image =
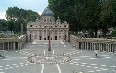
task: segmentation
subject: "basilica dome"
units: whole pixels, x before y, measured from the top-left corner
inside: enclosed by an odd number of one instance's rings
[[[42,16],[54,16],[53,10],[52,12],[48,7],[46,7],[42,14]]]

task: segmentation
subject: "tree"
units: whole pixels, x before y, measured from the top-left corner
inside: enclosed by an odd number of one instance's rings
[[[97,37],[97,31],[101,29],[104,35],[104,38],[108,30],[108,28],[112,27],[116,27],[115,22],[116,24],[116,1],[114,0],[104,0],[106,1],[100,0],[49,0],[49,5],[50,9],[54,12],[56,17],[59,16],[60,16],[60,17],[64,22],[64,20],[68,21],[68,22],[73,25],[70,25],[70,31],[75,31],[75,32],[79,30],[84,31],[91,31],[95,32],[95,37]]]
[[[26,10],[21,8],[15,7],[9,7],[7,11],[6,9],[6,18],[8,21],[8,26],[11,31],[12,26],[11,28],[11,24],[14,28],[12,30],[16,32],[20,32],[21,26],[22,23],[24,27],[24,31],[26,31],[26,28],[27,22],[34,21],[38,18],[39,20],[40,16],[38,13],[31,10]]]
[[[49,0],[49,6],[54,12],[56,16],[60,16],[61,18],[62,19],[67,21],[71,24],[73,25],[70,25],[71,31],[85,30],[83,31],[85,31],[90,29],[95,31],[95,32],[97,36],[97,30],[99,29],[98,27],[99,23],[97,22],[99,22],[100,8],[99,0]]]
[[[0,26],[2,27],[6,27],[7,25],[7,21],[4,19],[0,19]]]

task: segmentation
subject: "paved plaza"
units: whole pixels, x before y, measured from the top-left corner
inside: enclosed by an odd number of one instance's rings
[[[0,59],[0,73],[81,73],[83,70],[83,73],[116,73],[115,71],[116,67],[116,54],[114,53],[102,52],[98,52],[98,58],[95,58],[95,53],[94,51],[82,50],[77,49],[77,50],[69,43],[65,42],[65,43],[61,41],[51,41],[52,46],[52,51],[51,53],[57,56],[58,55],[64,55],[70,57],[70,61],[66,62],[61,62],[61,60],[49,61],[45,61],[41,59],[38,59],[39,63],[31,63],[28,61],[28,57],[32,56],[30,55],[35,55],[35,54],[39,56],[46,55],[48,52],[48,41],[39,41],[35,40],[34,42],[30,42],[26,44],[22,50],[12,51],[0,51],[6,58],[2,59]]]

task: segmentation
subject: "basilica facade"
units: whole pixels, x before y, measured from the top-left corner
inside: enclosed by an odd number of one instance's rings
[[[34,22],[29,22],[27,25],[27,33],[28,41],[39,40],[49,40],[50,37],[52,41],[53,40],[57,40],[68,41],[69,37],[68,39],[69,33],[68,34],[69,30],[69,25],[66,21],[62,22],[61,21],[59,18],[59,16],[57,20],[55,20],[54,15],[54,14],[48,7],[46,8],[45,9],[42,14],[40,20],[38,19]]]

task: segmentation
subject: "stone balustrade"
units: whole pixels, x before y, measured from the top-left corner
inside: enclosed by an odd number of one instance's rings
[[[110,52],[114,52],[112,53],[116,52],[116,39],[112,39],[98,38],[79,38],[73,35],[70,35],[70,42],[72,43],[73,47],[77,48],[75,49],[89,50],[96,50]]]

